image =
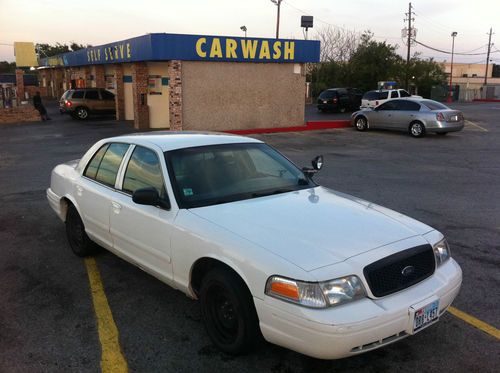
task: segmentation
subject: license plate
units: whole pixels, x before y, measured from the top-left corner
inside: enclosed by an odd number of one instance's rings
[[[323,100],[323,104],[324,102],[326,105],[327,101],[328,100]]]
[[[451,117],[451,121],[454,122],[458,121],[459,119],[460,118],[456,115],[455,115]]]
[[[430,325],[438,320],[439,314],[439,300],[437,300],[423,307],[416,310],[414,314],[413,327],[413,334],[421,330]]]

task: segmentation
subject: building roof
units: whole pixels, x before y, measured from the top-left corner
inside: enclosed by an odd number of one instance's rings
[[[146,61],[160,61],[177,60],[200,61],[240,62],[279,63],[294,63],[319,62],[320,48],[320,42],[315,40],[304,40],[236,37],[230,36],[217,36],[153,33],[116,42],[79,50],[41,59],[40,66],[54,67],[61,66],[76,66]]]

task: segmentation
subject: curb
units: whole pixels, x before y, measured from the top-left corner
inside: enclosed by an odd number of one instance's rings
[[[474,102],[499,102],[500,104],[500,99],[473,99]]]
[[[228,130],[223,132],[240,135],[258,134],[269,133],[292,132],[298,132],[320,130],[329,129],[346,128],[350,127],[350,120],[335,120],[331,121],[309,121],[303,126],[280,127],[270,128],[259,128],[239,130]]]

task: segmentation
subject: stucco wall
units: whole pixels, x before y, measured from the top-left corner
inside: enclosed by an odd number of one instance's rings
[[[169,119],[169,87],[166,85],[162,85],[160,81],[160,85],[157,90],[162,94],[152,94],[149,91],[147,100],[149,108],[149,122],[150,128],[170,128]],[[159,76],[162,78],[168,78],[168,62],[149,62],[147,63],[150,76]]]
[[[305,78],[302,68],[299,64],[215,62],[204,62],[182,61],[182,102],[183,130],[222,130],[295,126],[304,124],[305,96]]]

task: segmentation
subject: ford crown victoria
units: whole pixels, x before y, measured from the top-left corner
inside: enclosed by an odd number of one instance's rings
[[[378,205],[320,186],[313,181],[313,174],[322,167],[322,157],[314,158],[312,167],[300,169],[273,148],[256,139],[222,134],[181,132],[130,135],[100,140],[79,160],[59,165],[53,169],[47,195],[50,205],[65,224],[70,248],[79,256],[91,255],[99,245],[141,268],[171,286],[199,301],[206,329],[214,344],[227,353],[238,354],[250,350],[263,336],[265,340],[317,358],[330,359],[351,356],[384,346],[416,333],[437,322],[455,298],[461,286],[462,274],[442,234],[429,226]]]

